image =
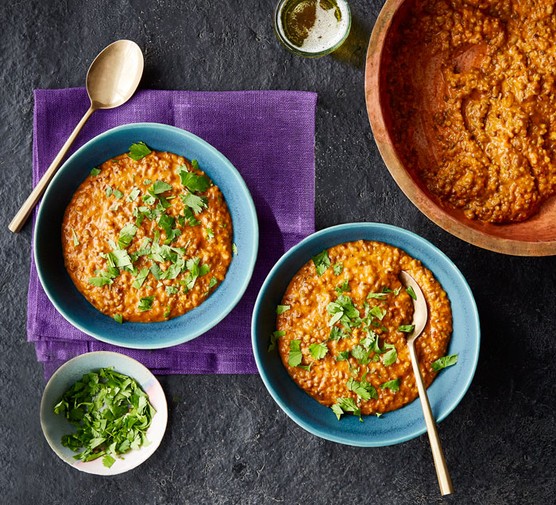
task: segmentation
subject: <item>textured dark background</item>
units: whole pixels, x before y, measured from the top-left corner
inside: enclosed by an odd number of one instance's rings
[[[398,189],[381,160],[373,140],[366,114],[363,89],[365,49],[382,1],[351,1],[355,25],[348,45],[339,54],[312,61],[294,57],[281,48],[273,35],[272,16],[275,0],[87,0],[0,0],[0,203],[0,273],[0,453],[4,470],[0,474],[0,503],[135,504],[298,504],[352,503],[401,504],[453,503],[494,505],[556,503],[555,407],[556,391],[556,258],[515,258],[480,250],[447,234],[422,216]],[[39,422],[39,401],[45,384],[31,344],[26,343],[25,318],[31,232],[28,225],[20,235],[10,235],[6,226],[31,189],[32,89],[82,86],[88,65],[101,48],[120,37],[137,41],[147,56],[144,88],[206,90],[297,89],[318,91],[316,150],[316,203],[317,229],[350,221],[378,221],[405,227],[427,238],[447,254],[464,273],[476,297],[482,322],[482,349],[476,376],[464,400],[439,428],[457,494],[440,499],[426,435],[398,446],[374,449],[346,447],[318,439],[299,428],[277,408],[258,376],[173,376],[160,378],[170,403],[170,425],[159,451],[139,469],[111,479],[82,475],[54,456],[42,435]]]

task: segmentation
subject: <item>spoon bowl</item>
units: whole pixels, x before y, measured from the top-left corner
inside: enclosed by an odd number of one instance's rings
[[[129,100],[136,91],[144,69],[144,61],[142,53],[138,45],[130,40],[118,40],[101,51],[91,64],[87,73],[86,82],[87,91],[91,102],[90,106],[45,173],[8,226],[9,230],[15,233],[19,232],[23,226],[53,177],[81,129],[93,112],[99,109],[109,109],[117,107]]]

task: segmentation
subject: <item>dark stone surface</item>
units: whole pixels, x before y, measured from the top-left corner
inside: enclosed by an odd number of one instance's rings
[[[120,504],[245,504],[350,503],[411,504],[448,503],[493,505],[554,503],[556,488],[555,355],[556,297],[556,258],[517,258],[480,250],[449,235],[424,218],[401,193],[379,157],[366,116],[363,88],[363,59],[368,38],[382,1],[352,1],[356,37],[342,59],[338,55],[310,61],[289,55],[275,40],[271,21],[275,0],[258,1],[96,0],[87,1],[0,0],[2,35],[0,39],[0,171],[1,175],[0,288],[2,307],[0,314],[0,452],[3,462],[0,481],[1,503]],[[457,494],[440,499],[426,435],[398,446],[362,450],[326,442],[304,432],[280,411],[257,376],[173,376],[160,379],[170,402],[170,425],[159,452],[137,470],[111,479],[82,475],[56,458],[41,434],[38,412],[44,381],[25,331],[26,299],[31,233],[28,225],[20,235],[10,235],[6,226],[31,189],[32,91],[35,87],[54,88],[82,85],[88,64],[101,48],[119,37],[138,41],[147,56],[143,88],[207,90],[268,89],[305,89],[319,92],[316,146],[317,228],[353,221],[380,221],[405,227],[427,238],[445,252],[463,272],[475,294],[482,320],[482,350],[477,372],[469,392],[460,405],[439,427]]]

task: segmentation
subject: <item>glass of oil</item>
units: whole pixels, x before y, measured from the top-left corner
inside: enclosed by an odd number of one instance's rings
[[[349,7],[345,0],[281,0],[275,9],[274,24],[275,32],[278,39],[289,51],[300,56],[316,58],[330,53],[340,47],[349,34],[351,23],[351,15]]]

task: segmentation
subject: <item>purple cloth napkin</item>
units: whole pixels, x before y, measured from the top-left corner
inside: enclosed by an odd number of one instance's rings
[[[216,327],[194,340],[172,348],[157,350],[137,350],[118,348],[96,340],[73,327],[57,312],[46,296],[38,279],[35,264],[32,258],[28,302],[28,340],[34,343],[38,360],[43,363],[47,378],[66,360],[88,351],[115,350],[137,359],[157,374],[216,373],[257,373],[250,341],[250,321],[254,303],[262,282],[273,265],[282,254],[314,230],[314,138],[316,94],[308,92],[283,91],[200,92],[143,90],[138,92],[127,104],[113,110],[95,112],[83,129],[73,146],[72,152],[98,134],[121,124],[139,122],[156,122],[177,126],[200,136],[222,152],[240,172],[250,190],[257,210],[260,229],[259,255],[250,285],[236,308]],[[33,184],[37,182],[90,104],[85,89],[35,90],[33,165]]]

